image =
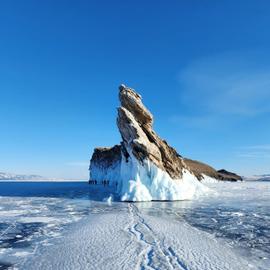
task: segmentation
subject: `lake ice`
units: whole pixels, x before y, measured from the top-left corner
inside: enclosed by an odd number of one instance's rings
[[[206,195],[191,201],[129,203],[114,201],[112,192],[107,187],[99,189],[84,182],[0,182],[0,269],[201,269],[269,269],[270,261],[270,183],[263,182],[211,183],[207,184],[211,191]]]

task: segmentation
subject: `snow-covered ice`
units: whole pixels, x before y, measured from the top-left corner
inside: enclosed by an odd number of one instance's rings
[[[156,202],[124,203],[114,200],[115,195],[110,187],[97,188],[84,183],[0,183],[0,268],[7,269],[71,269],[147,269],[222,270],[231,269],[244,270],[253,269],[268,270],[270,262],[270,183],[249,183],[211,183],[207,186],[214,191],[199,197],[195,200],[168,202]],[[13,214],[9,215],[10,210]]]
[[[147,215],[140,211],[140,205],[130,203],[125,205],[119,214],[111,213],[100,215],[94,219],[92,218],[85,219],[79,226],[75,226],[73,233],[68,235],[63,241],[57,241],[56,245],[50,249],[42,248],[34,257],[24,264],[24,268],[31,269],[116,269],[182,269],[207,270],[211,269],[230,270],[248,269],[248,262],[240,258],[229,248],[219,243],[205,233],[197,230],[185,223],[181,223],[176,220],[161,219],[158,217]]]

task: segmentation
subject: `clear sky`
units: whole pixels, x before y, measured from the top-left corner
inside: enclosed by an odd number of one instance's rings
[[[120,137],[116,125],[116,108],[118,104],[118,84],[123,83],[137,90],[143,97],[145,103],[155,116],[155,130],[183,155],[209,163],[217,169],[224,168],[246,175],[270,172],[270,25],[270,1],[201,1],[115,0],[63,1],[51,0],[43,1],[13,0],[0,2],[0,171],[19,173],[35,173],[50,177],[87,178],[89,159],[95,146],[110,146],[120,142]]]

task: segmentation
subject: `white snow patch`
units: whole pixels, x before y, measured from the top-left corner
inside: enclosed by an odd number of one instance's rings
[[[27,256],[32,253],[24,251],[19,251],[21,252],[16,252],[15,251],[14,256],[21,257]]]
[[[5,211],[0,211],[0,216],[3,217],[12,217],[19,216],[25,214],[25,215],[29,212],[25,210],[7,210]]]
[[[210,184],[214,183],[218,183],[219,181],[215,178],[213,178],[204,174],[201,175],[203,175],[203,179],[200,181],[203,183],[212,183]]]
[[[19,219],[19,222],[26,223],[35,223],[33,222],[48,223],[58,221],[59,221],[58,219],[50,217],[23,217]]]

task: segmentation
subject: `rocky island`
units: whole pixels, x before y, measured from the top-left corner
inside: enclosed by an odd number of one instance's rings
[[[135,90],[124,85],[120,85],[119,90],[119,98],[121,106],[118,109],[117,125],[123,141],[118,145],[108,148],[103,147],[95,148],[90,163],[90,183],[103,184],[114,186],[122,201],[140,201],[163,200],[177,200],[190,199],[204,191],[205,187],[201,184],[201,180],[226,181],[236,181],[241,180],[241,177],[233,173],[223,170],[218,171],[210,166],[198,161],[193,160],[182,157],[179,153],[164,140],[159,137],[153,129],[153,116],[142,102],[142,97]]]

